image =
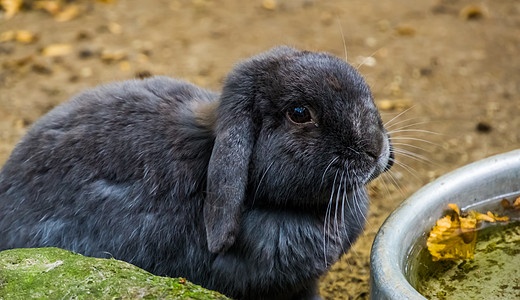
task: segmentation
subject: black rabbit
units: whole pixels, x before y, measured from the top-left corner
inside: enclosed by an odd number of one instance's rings
[[[188,83],[164,77],[120,82],[88,90],[53,110],[39,120],[16,147],[0,173],[0,249],[55,246],[96,257],[111,256],[127,261],[158,275],[183,276],[196,283],[238,299],[317,299],[316,288],[317,280],[353,243],[363,228],[368,202],[365,185],[391,166],[393,159],[391,144],[374,103],[368,86],[356,70],[343,61],[328,54],[279,47],[240,63],[228,77],[220,95]]]

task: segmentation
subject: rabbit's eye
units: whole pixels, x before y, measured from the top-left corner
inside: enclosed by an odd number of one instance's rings
[[[294,107],[289,109],[287,112],[287,116],[290,121],[297,124],[304,124],[309,123],[316,124],[313,119],[312,113],[309,108],[308,108],[304,106],[297,106],[299,107]]]

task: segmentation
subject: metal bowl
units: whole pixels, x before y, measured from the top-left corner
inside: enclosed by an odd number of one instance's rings
[[[448,203],[457,203],[462,209],[484,201],[492,201],[500,198],[518,194],[520,190],[520,150],[516,150],[498,155],[467,165],[441,177],[422,188],[401,204],[386,220],[375,237],[371,254],[371,299],[426,299],[414,289],[405,276],[405,268],[411,252],[416,241],[433,227],[436,221],[446,209]]]

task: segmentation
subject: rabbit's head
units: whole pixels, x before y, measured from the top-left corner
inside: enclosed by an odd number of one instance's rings
[[[391,166],[393,160],[390,140],[385,130],[368,86],[359,73],[347,63],[329,54],[295,50],[288,47],[279,47],[239,64],[228,77],[221,96],[215,133],[216,138],[208,170],[207,195],[204,206],[204,213],[209,249],[214,252],[224,251],[233,244],[238,230],[242,211],[246,205],[314,210],[325,207],[334,192],[334,186],[341,183],[345,191],[361,188]]]

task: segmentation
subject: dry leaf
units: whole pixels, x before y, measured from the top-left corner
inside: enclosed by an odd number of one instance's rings
[[[16,41],[22,43],[31,43],[35,41],[36,39],[36,35],[26,30],[18,30],[16,33]]]
[[[275,10],[277,7],[277,2],[274,0],[263,0],[262,3],[262,7],[268,10]]]
[[[1,33],[0,36],[0,42],[6,42],[14,40],[16,37],[16,31],[10,30],[11,31],[6,31]]]
[[[520,197],[519,197],[513,202],[512,206],[513,204],[513,207],[519,209],[520,207]]]
[[[495,220],[495,221],[500,222],[505,222],[509,221],[509,217],[506,216],[502,217],[497,216],[499,215],[493,214],[494,213],[488,211],[487,214],[489,216]]]
[[[520,197],[518,197],[511,203],[506,199],[502,199],[501,204],[503,208],[510,209],[516,209],[516,210],[520,209]]]
[[[416,31],[413,27],[408,26],[404,25],[402,25],[397,27],[396,26],[396,31],[398,35],[405,36],[411,36],[415,35]]]
[[[79,15],[80,9],[81,8],[77,5],[69,5],[62,11],[61,11],[55,15],[55,20],[59,22],[63,22],[68,21],[74,18]]]
[[[474,4],[470,4],[461,9],[459,13],[459,15],[462,19],[467,20],[473,20],[480,19],[486,17],[487,17],[488,13],[486,8],[482,6]]]
[[[377,107],[381,110],[389,111],[392,110],[404,110],[409,108],[413,106],[413,104],[411,100],[407,99],[397,99],[393,100],[387,99],[377,100],[376,103]]]
[[[506,199],[502,199],[501,204],[503,208],[509,208],[511,207],[511,203]]]
[[[127,54],[122,50],[113,51],[109,50],[103,50],[101,54],[101,58],[103,61],[108,63],[116,61],[121,61],[127,58]]]
[[[30,64],[34,59],[33,55],[29,55],[23,57],[17,58],[7,61],[6,62],[6,63],[2,65],[8,69],[15,69],[22,68]]]
[[[56,1],[45,0],[41,0],[39,1],[35,1],[34,4],[34,8],[37,9],[42,9],[48,12],[54,16],[60,13],[61,9],[59,3]]]
[[[445,259],[472,259],[474,251],[476,240],[474,233],[468,227],[467,229],[468,224],[465,224],[466,227],[464,235],[461,229],[461,221],[458,213],[453,216],[446,216],[437,221],[427,240],[427,246],[434,261]]]
[[[455,212],[452,216],[446,216],[437,221],[427,240],[427,247],[434,261],[441,260],[473,259],[476,240],[479,224],[484,221],[491,222],[504,222],[510,219],[507,217],[499,217],[491,212],[487,212],[487,214],[483,214],[473,211],[471,211],[466,214],[461,214],[459,207],[455,204],[451,203],[447,205]]]
[[[42,55],[54,57],[55,56],[62,56],[71,53],[72,49],[72,48],[70,44],[53,44],[46,47],[42,50]]]
[[[12,31],[7,31],[0,34],[0,42],[16,41],[20,43],[30,43],[35,41],[36,39],[36,35],[26,30],[22,30],[14,31],[10,30]]]
[[[455,211],[457,215],[460,215],[460,210],[458,206],[459,205],[457,205],[453,203],[449,203],[447,206],[451,209]]]
[[[5,17],[6,19],[10,19],[12,17],[17,13],[18,13],[21,7],[23,0],[0,0],[0,5],[5,11]]]

